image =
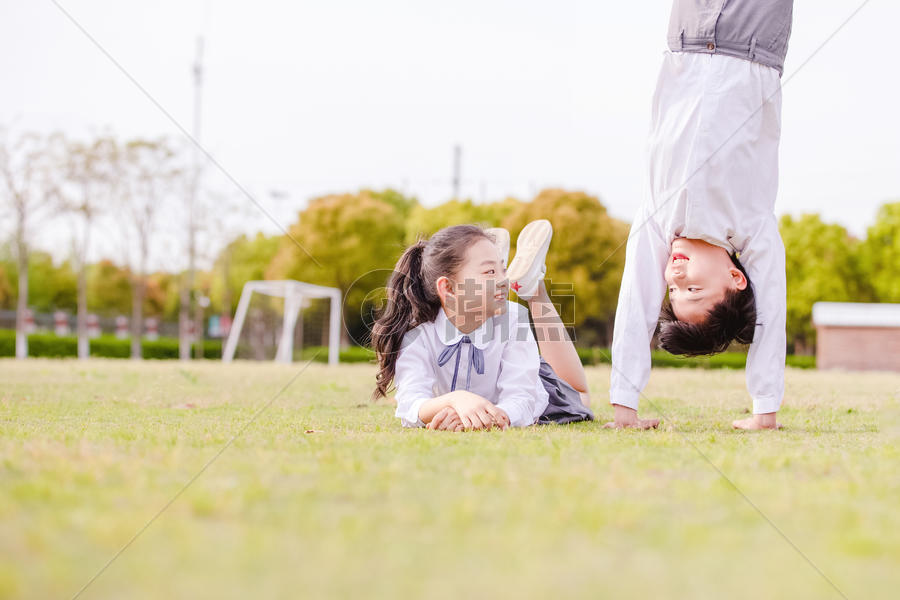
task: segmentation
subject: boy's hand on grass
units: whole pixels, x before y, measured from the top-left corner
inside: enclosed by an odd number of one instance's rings
[[[453,399],[451,406],[459,417],[465,430],[478,429],[489,429],[494,426],[506,429],[509,425],[509,419],[505,412],[486,399],[476,394],[470,393],[465,393],[457,396]]]
[[[635,428],[643,430],[653,428],[657,428],[659,424],[659,419],[642,419],[638,418],[636,410],[620,405],[614,404],[614,420],[605,424],[604,428],[614,428],[618,429],[627,428]]]

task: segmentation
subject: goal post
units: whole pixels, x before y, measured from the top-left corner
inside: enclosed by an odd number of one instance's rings
[[[339,289],[293,280],[254,280],[246,283],[243,288],[235,316],[222,355],[223,362],[232,362],[253,293],[284,298],[284,315],[281,334],[277,347],[275,362],[292,363],[293,357],[294,329],[305,298],[330,298],[329,325],[328,365],[338,365],[340,344],[340,318],[341,293]]]

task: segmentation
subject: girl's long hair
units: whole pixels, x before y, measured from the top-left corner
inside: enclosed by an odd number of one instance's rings
[[[435,285],[438,278],[444,276],[451,277],[456,274],[465,260],[467,249],[481,238],[494,240],[478,225],[457,225],[442,229],[427,240],[421,239],[406,249],[398,261],[388,282],[385,307],[374,322],[372,330],[372,343],[379,365],[373,399],[387,396],[395,374],[396,362],[405,334],[422,323],[434,320],[442,306]]]

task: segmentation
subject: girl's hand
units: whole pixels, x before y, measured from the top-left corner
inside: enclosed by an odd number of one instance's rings
[[[476,429],[490,429],[493,425],[505,430],[509,425],[509,419],[504,410],[498,408],[488,400],[476,394],[466,393],[455,396],[450,405],[457,414],[465,430]]]
[[[449,431],[461,431],[463,427],[459,416],[452,407],[445,407],[439,411],[427,426],[427,429]]]
[[[503,409],[497,408],[496,410],[500,413],[501,421],[496,425],[503,430],[507,429],[510,425],[510,421],[508,415]]]

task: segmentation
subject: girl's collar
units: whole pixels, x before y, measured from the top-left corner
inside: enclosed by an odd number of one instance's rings
[[[484,350],[493,338],[496,324],[496,317],[489,318],[477,328],[468,334],[461,332],[446,315],[444,308],[441,307],[435,320],[435,326],[438,337],[444,345],[451,345],[457,343],[463,336],[468,335],[472,343],[478,348]]]

